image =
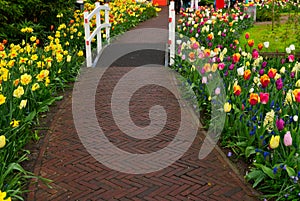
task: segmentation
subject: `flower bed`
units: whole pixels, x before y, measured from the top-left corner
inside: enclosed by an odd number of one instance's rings
[[[298,200],[300,196],[300,188],[298,180],[300,176],[300,151],[299,146],[300,142],[299,131],[300,83],[299,75],[300,64],[294,56],[295,46],[290,46],[290,53],[280,58],[271,59],[262,57],[260,52],[269,46],[268,42],[260,43],[251,39],[250,35],[246,33],[247,44],[240,44],[238,39],[243,30],[251,26],[252,22],[248,15],[238,10],[233,10],[229,13],[222,13],[209,8],[201,7],[199,11],[192,13],[182,13],[181,17],[178,22],[177,31],[179,35],[177,51],[173,68],[186,78],[186,81],[196,94],[200,110],[205,114],[206,125],[215,126],[218,120],[210,118],[213,107],[223,106],[219,113],[225,113],[226,118],[221,138],[221,145],[232,150],[236,157],[243,158],[249,165],[248,173],[244,176],[252,185],[263,193],[263,198],[272,198],[292,200]],[[183,36],[188,37],[185,42]]]
[[[29,27],[25,27],[21,30],[26,36],[21,44],[10,44],[9,39],[3,40],[0,44],[0,126],[0,159],[1,163],[0,168],[0,200],[20,199],[28,180],[35,176],[31,173],[23,169],[20,163],[26,160],[29,153],[24,147],[29,140],[35,140],[39,138],[38,130],[34,129],[38,127],[40,115],[48,111],[50,105],[54,102],[63,98],[62,96],[57,96],[58,92],[65,88],[69,82],[73,82],[76,78],[78,71],[84,60],[84,42],[83,15],[81,11],[77,10],[72,18],[64,18],[63,14],[57,14],[61,24],[55,30],[52,26],[52,35],[49,35],[47,41],[43,41],[43,47],[40,43],[40,39],[35,36],[34,28]],[[150,3],[135,3],[135,1],[123,0],[117,0],[108,4],[111,7],[110,18],[112,25],[111,36],[117,35],[131,28],[140,22],[156,15],[159,10]],[[86,3],[84,8],[91,11],[94,7],[94,4]],[[91,21],[91,27],[95,27],[95,21]]]

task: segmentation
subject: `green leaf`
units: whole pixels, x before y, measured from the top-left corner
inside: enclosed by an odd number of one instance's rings
[[[3,173],[2,172],[0,183],[3,183],[5,178],[15,170],[16,170],[23,173],[24,174],[28,173],[17,163],[10,163],[8,166],[7,170]]]
[[[233,109],[235,112],[236,113],[240,113],[242,111],[238,108],[237,108],[236,104],[232,104]]]
[[[36,111],[35,110],[33,111],[25,118],[25,122],[30,122],[34,119],[36,115]]]
[[[275,177],[272,169],[268,167],[262,165],[262,167],[261,167],[264,173],[268,175],[270,178],[274,179]]]
[[[58,101],[63,99],[63,96],[59,96],[57,97],[52,97],[42,102],[39,102],[40,105],[43,106],[47,105],[48,106],[52,105],[55,101]]]
[[[49,111],[49,107],[46,105],[38,109],[38,113],[41,113]]]
[[[245,151],[245,155],[247,158],[251,155],[256,153],[255,149],[256,148],[252,146],[248,146]]]
[[[262,174],[265,174],[260,170],[255,169],[255,170],[252,171],[246,175],[246,179],[249,180],[253,180],[257,178]]]
[[[238,142],[237,141],[236,146],[241,147],[246,147],[247,146],[247,142],[243,141],[244,142]]]
[[[259,176],[255,181],[253,185],[253,189],[254,188],[267,176],[264,174],[263,174],[259,175]]]
[[[294,169],[290,167],[287,166],[286,168],[287,174],[288,172],[289,177],[297,175],[296,174],[296,173]]]
[[[248,174],[247,173],[246,178],[249,182],[249,180],[254,180],[253,188],[255,188],[266,176],[266,174],[261,170],[256,170],[258,169],[254,170]]]

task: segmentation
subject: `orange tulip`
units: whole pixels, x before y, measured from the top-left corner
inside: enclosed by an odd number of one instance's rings
[[[241,55],[239,53],[235,53],[233,56],[233,60],[235,64],[236,63],[240,60]]]
[[[260,102],[260,100],[259,95],[255,93],[251,93],[250,95],[249,102],[251,105],[254,105]]]
[[[249,80],[251,76],[251,70],[248,69],[244,71],[244,76],[243,74],[244,80]]]
[[[248,43],[249,47],[253,47],[254,45],[254,41],[255,40],[252,39],[248,40]]]
[[[258,44],[258,49],[261,50],[262,50],[262,49],[264,45],[261,43]]]
[[[235,95],[238,96],[241,94],[241,87],[238,85],[234,85],[233,90]]]
[[[261,83],[263,88],[267,87],[270,82],[270,79],[268,75],[264,74],[264,75],[260,77],[260,81]]]

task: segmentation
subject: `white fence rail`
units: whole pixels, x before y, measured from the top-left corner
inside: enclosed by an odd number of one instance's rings
[[[105,29],[106,39],[109,44],[110,40],[110,29],[111,25],[109,22],[109,13],[110,9],[108,5],[109,4],[101,5],[98,2],[95,3],[95,8],[92,12],[88,13],[88,11],[84,11],[84,21],[85,37],[86,55],[86,59],[87,67],[91,67],[94,65],[93,62],[92,56],[91,43],[94,37],[97,35],[97,55],[99,55],[102,49],[102,36],[101,31],[104,27]],[[96,14],[96,27],[95,29],[91,34],[90,29],[90,21]],[[105,10],[105,19],[103,25],[101,22],[100,10]]]

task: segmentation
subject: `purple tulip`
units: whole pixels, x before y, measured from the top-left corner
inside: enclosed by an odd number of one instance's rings
[[[259,72],[260,75],[262,76],[264,73],[264,69],[260,69]]]
[[[281,64],[284,64],[285,63],[285,59],[283,59],[285,58],[281,59]]]
[[[284,127],[285,123],[283,119],[277,119],[276,122],[277,129],[280,131],[284,129]]]
[[[291,72],[290,74],[291,78],[295,78],[295,72]]]
[[[231,57],[229,55],[227,58],[227,61],[230,61],[231,59]]]
[[[217,58],[217,62],[220,63],[221,61],[221,59],[219,58]]]
[[[205,68],[202,68],[201,70],[201,74],[205,74],[206,70],[205,72]]]
[[[212,45],[211,41],[210,43],[209,41],[208,46],[211,47]]]
[[[281,90],[283,87],[283,82],[281,78],[277,79],[275,83],[276,83],[276,86],[277,90]]]
[[[262,68],[265,68],[267,66],[267,62],[265,61],[263,62],[262,63]]]
[[[224,32],[220,35],[223,37],[226,37],[226,34]]]
[[[229,70],[233,70],[235,66],[233,65],[235,64],[231,64],[228,68]]]

